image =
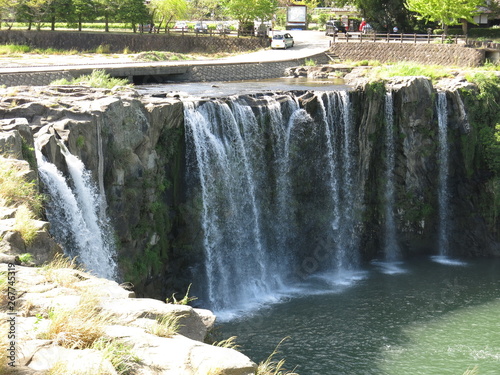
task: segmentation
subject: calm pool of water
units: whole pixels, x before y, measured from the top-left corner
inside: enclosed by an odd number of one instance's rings
[[[219,324],[219,334],[225,338],[236,335],[242,351],[256,362],[266,358],[283,338],[290,337],[281,344],[278,358],[285,358],[288,370],[295,368],[300,375],[364,375],[453,374],[460,375],[476,366],[479,375],[500,375],[500,262],[489,260],[468,261],[466,265],[445,265],[426,259],[418,259],[393,267],[374,264],[349,281],[339,283],[328,277],[314,277],[305,291],[278,303],[261,309],[249,316]]]

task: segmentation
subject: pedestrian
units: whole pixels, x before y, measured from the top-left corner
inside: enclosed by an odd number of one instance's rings
[[[363,32],[365,27],[367,23],[364,18],[363,18],[361,23],[359,27],[359,31],[362,32]]]

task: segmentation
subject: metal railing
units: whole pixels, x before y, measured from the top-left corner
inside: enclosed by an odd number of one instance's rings
[[[402,33],[398,34],[394,33],[372,33],[348,32],[346,33],[338,33],[333,36],[333,43],[340,42],[375,42],[398,43],[423,43],[462,44],[467,44],[467,35],[457,35],[451,36],[428,34],[406,34]]]

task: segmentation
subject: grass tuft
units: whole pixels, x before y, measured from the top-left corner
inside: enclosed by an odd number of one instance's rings
[[[373,78],[386,79],[397,76],[424,76],[429,78],[434,81],[443,78],[450,77],[452,76],[448,68],[437,65],[425,65],[409,62],[398,62],[398,63],[376,67],[372,69],[371,74]]]
[[[178,331],[181,326],[179,322],[180,316],[172,314],[168,314],[157,318],[155,323],[147,329],[148,333],[161,337],[169,338],[175,335]]]
[[[125,79],[112,78],[109,74],[102,70],[97,69],[93,71],[90,75],[84,75],[74,79],[70,80],[64,79],[54,81],[49,84],[53,86],[62,85],[83,85],[96,88],[103,88],[112,89],[118,86],[131,87],[132,85]]]
[[[29,246],[33,243],[38,233],[38,229],[35,223],[35,215],[27,206],[23,204],[17,208],[15,215],[15,223],[13,229],[19,232],[26,245]]]
[[[10,163],[6,162],[4,158],[0,157],[0,198],[4,201],[6,205],[16,207],[25,204],[33,213],[37,215],[41,212],[43,203],[43,196],[38,193],[38,189],[36,183],[33,181],[27,181],[18,167]]]
[[[142,360],[138,356],[134,354],[132,350],[133,346],[127,343],[123,343],[101,337],[92,344],[92,349],[98,350],[102,352],[104,357],[110,361],[119,375],[130,375],[134,374],[134,365]]]
[[[63,254],[59,253],[54,256],[54,258],[50,262],[42,266],[43,273],[48,282],[52,282],[60,286],[67,287],[71,287],[78,282],[82,280],[78,276],[78,272],[67,272],[72,270],[81,272],[85,272],[84,268],[77,264],[76,257],[72,259]]]
[[[185,295],[182,299],[178,300],[175,297],[175,293],[173,294],[171,298],[167,298],[166,301],[166,303],[181,305],[187,305],[198,298],[194,296],[190,297],[189,296],[189,292],[192,285],[193,284],[189,284]]]
[[[236,344],[236,336],[232,336],[227,339],[222,340],[218,342],[214,342],[213,345],[215,346],[232,349],[234,350],[238,350],[242,347],[240,345]]]
[[[285,361],[284,359],[278,360],[273,359],[279,352],[279,346],[289,337],[286,337],[280,341],[272,353],[268,357],[266,360],[259,363],[256,373],[256,375],[299,375],[292,371],[287,371],[284,367]]]
[[[80,298],[80,304],[75,308],[69,308],[59,307],[52,309],[49,313],[49,318],[50,322],[46,332],[42,334],[41,338],[45,339],[54,340],[58,345],[72,349],[82,349],[91,348],[97,340],[103,336],[104,332],[104,327],[112,323],[111,317],[106,314],[102,314],[98,298],[88,294],[83,294]]]

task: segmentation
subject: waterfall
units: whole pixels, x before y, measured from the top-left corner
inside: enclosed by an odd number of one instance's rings
[[[358,208],[357,204],[360,194],[354,180],[354,173],[357,168],[353,141],[354,130],[351,118],[351,111],[348,93],[344,91],[323,93],[324,102],[320,100],[320,107],[323,115],[324,131],[324,138],[326,142],[328,182],[332,204],[331,234],[335,241],[334,247],[333,268],[336,271],[352,270],[358,266],[358,236],[356,232],[357,224],[357,218],[355,214]]]
[[[198,102],[184,102],[187,157],[188,196],[200,203],[200,225],[203,235],[205,297],[209,306],[219,313],[237,309],[245,309],[260,302],[274,299],[292,284],[294,266],[299,262],[298,254],[306,253],[309,246],[313,246],[318,236],[329,237],[327,244],[331,265],[324,264],[317,271],[336,271],[352,270],[358,265],[358,205],[360,194],[355,183],[356,151],[349,96],[345,91],[315,94],[320,110],[312,115],[299,106],[297,98],[291,94],[249,96]]]
[[[264,249],[261,222],[261,207],[256,196],[256,186],[259,181],[255,178],[258,174],[246,150],[251,140],[244,138],[244,130],[255,128],[256,120],[253,112],[241,107],[237,101],[231,102],[231,107],[226,103],[215,101],[196,106],[192,103],[185,103],[185,115],[187,144],[193,147],[195,161],[187,163],[192,172],[197,170],[201,189],[202,211],[201,223],[204,234],[205,270],[207,284],[207,295],[213,309],[220,311],[235,306],[241,307],[259,300],[269,293],[271,288],[276,287],[276,276],[270,272],[268,254]]]
[[[400,256],[400,251],[397,238],[394,212],[395,196],[394,176],[395,162],[395,149],[394,130],[393,107],[393,97],[391,92],[387,92],[385,98],[385,118],[386,126],[385,149],[386,149],[385,164],[386,181],[385,188],[385,227],[384,248],[385,260],[391,262],[398,260]]]
[[[448,137],[447,133],[448,129],[448,114],[446,94],[445,92],[438,92],[437,107],[439,138],[439,148],[438,152],[439,164],[438,187],[438,210],[439,214],[438,237],[438,245],[439,249],[438,254],[441,256],[449,256],[449,245],[448,236],[450,216],[448,207],[449,203],[448,178],[448,164],[449,152]]]
[[[36,154],[39,172],[50,199],[46,207],[47,216],[51,224],[51,233],[62,246],[66,254],[72,258],[77,257],[78,261],[89,271],[98,276],[110,279],[117,279],[117,266],[114,260],[115,252],[113,244],[114,239],[108,220],[101,212],[103,198],[100,193],[90,174],[85,168],[82,162],[68,151],[65,146],[61,144],[61,148],[71,176],[71,182],[67,180],[54,164],[47,161],[37,145]]]

